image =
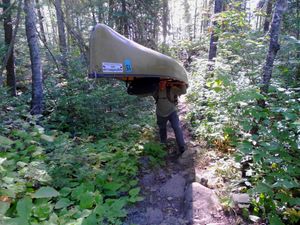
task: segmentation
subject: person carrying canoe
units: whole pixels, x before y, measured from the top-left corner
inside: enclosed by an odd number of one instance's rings
[[[178,96],[186,93],[186,88],[187,88],[186,84],[179,82],[175,83],[169,82],[166,80],[161,80],[158,87],[153,96],[156,102],[156,108],[157,124],[159,128],[159,134],[161,143],[165,144],[167,140],[167,123],[169,120],[174,131],[178,148],[180,153],[183,153],[186,149],[186,147],[178,116],[177,111]]]

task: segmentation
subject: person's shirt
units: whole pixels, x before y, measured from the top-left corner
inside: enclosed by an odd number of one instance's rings
[[[176,111],[176,107],[175,100],[176,96],[178,96],[186,93],[186,89],[185,87],[179,88],[175,86],[171,86],[170,89],[170,93],[169,95],[170,99],[168,99],[167,91],[167,87],[162,90],[158,90],[155,94],[154,97],[156,100],[156,113],[158,116],[165,117],[169,116],[169,115],[175,111]]]

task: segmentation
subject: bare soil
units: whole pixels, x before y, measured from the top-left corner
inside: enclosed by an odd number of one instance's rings
[[[129,208],[127,217],[124,225],[134,224],[141,225],[217,225],[238,224],[237,219],[224,211],[217,195],[219,186],[223,190],[225,185],[222,179],[218,177],[212,172],[208,173],[211,164],[215,163],[215,157],[211,150],[206,147],[205,143],[195,140],[188,128],[188,121],[184,121],[184,116],[189,109],[184,99],[180,99],[178,109],[178,113],[180,118],[185,140],[187,144],[187,149],[181,156],[177,153],[175,137],[172,128],[168,126],[168,141],[167,148],[168,154],[165,160],[165,165],[160,167],[150,168],[147,158],[142,158],[141,161],[142,166],[139,177],[141,190],[141,194],[144,198],[144,200]]]

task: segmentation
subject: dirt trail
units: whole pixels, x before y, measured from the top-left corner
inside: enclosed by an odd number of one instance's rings
[[[184,152],[181,156],[174,154],[175,150],[175,139],[173,131],[171,127],[168,128],[168,142],[173,143],[168,150],[168,154],[166,158],[166,165],[154,170],[149,167],[147,162],[147,158],[142,159],[142,167],[140,173],[140,177],[141,194],[145,199],[129,209],[129,213],[124,225],[136,224],[137,225],[185,225],[189,224],[202,225],[221,225],[234,224],[233,220],[225,216],[218,199],[213,190],[204,186],[196,181],[196,170],[205,170],[205,166],[210,164],[206,161],[207,157],[201,153],[203,146],[192,138],[187,125],[183,118],[188,109],[183,98],[178,105],[178,111],[182,124],[183,131],[188,150]]]

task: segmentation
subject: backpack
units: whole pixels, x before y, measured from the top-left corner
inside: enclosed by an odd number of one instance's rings
[[[170,102],[176,104],[174,105],[178,105],[178,96],[176,95],[174,95],[174,99],[171,98],[171,87],[169,84],[167,87],[166,85],[166,90],[167,98]],[[156,89],[156,91],[153,97],[154,97],[155,101],[155,103],[156,105],[159,99],[158,90],[159,89]]]
[[[132,81],[129,84],[127,88],[127,93],[130,95],[145,95],[143,94],[153,95],[157,89],[159,82],[160,79],[158,78],[148,77],[150,78],[136,78]]]

